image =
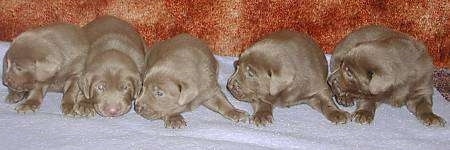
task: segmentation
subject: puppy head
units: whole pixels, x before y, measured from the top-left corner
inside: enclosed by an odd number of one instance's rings
[[[372,79],[374,75],[374,73],[371,69],[367,69],[352,62],[345,59],[340,64],[339,68],[335,68],[337,69],[329,76],[328,81],[329,85],[330,85],[333,92],[338,99],[350,99],[361,98],[366,97],[371,95],[369,89],[368,91],[368,86]]]
[[[271,62],[269,58],[265,58],[261,56],[257,56],[249,55],[244,54],[239,60],[234,63],[236,71],[233,74],[228,80],[227,87],[233,96],[237,99],[243,101],[253,101],[258,99],[261,100],[268,96],[275,96],[288,87],[292,82],[293,78],[293,74],[288,72],[284,69],[282,65]]]
[[[136,112],[145,118],[150,119],[161,119],[161,117],[185,111],[191,102],[195,100],[195,98],[198,94],[198,91],[196,87],[192,86],[192,84],[178,80],[179,79],[172,78],[168,75],[151,75],[146,77],[144,82],[143,91],[140,97],[136,100],[135,104],[135,108]]]
[[[50,58],[50,48],[46,48],[43,46],[39,46],[39,42],[34,45],[27,44],[22,41],[14,41],[12,45],[5,55],[3,65],[3,84],[7,86],[11,89],[17,91],[28,91],[34,88],[34,85],[38,82],[48,82],[56,73],[59,68],[60,61],[56,58]]]
[[[92,63],[92,65],[86,69],[85,73],[81,77],[78,84],[84,95],[88,99],[92,100],[94,103],[94,108],[99,115],[106,117],[115,117],[123,115],[129,111],[133,100],[137,98],[140,93],[142,86],[140,75],[136,68],[137,67],[129,67],[133,65],[123,65],[132,62],[128,61],[124,61],[119,57],[105,55],[104,57],[100,57],[97,62]],[[105,59],[114,61],[103,61]]]
[[[410,49],[415,48],[410,41],[399,38],[389,38],[383,40],[359,43],[349,51],[346,56],[345,55],[339,63],[338,61],[340,67],[335,69],[329,77],[328,82],[336,96],[342,98],[364,98],[368,99],[373,98],[387,92],[391,91],[392,87],[403,81],[399,76],[402,72],[403,66],[396,61],[390,53],[393,51],[403,51],[400,49]]]

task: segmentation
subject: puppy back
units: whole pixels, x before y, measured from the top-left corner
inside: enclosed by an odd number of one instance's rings
[[[86,34],[90,44],[89,57],[88,61],[93,61],[94,56],[105,51],[112,50],[116,50],[121,52],[125,55],[129,56],[136,64],[142,71],[145,63],[145,52],[146,46],[144,41],[139,34],[130,23],[120,19],[113,16],[106,15],[97,18],[86,25],[83,28]]]
[[[207,78],[211,78],[211,75],[215,79],[217,68],[217,63],[210,50],[206,43],[198,38],[188,34],[184,33],[171,38],[153,45],[150,49],[149,53],[146,57],[147,65],[146,70],[161,72],[172,72],[178,76],[182,76],[193,79],[198,78],[203,79]]]
[[[361,45],[372,45],[375,47],[384,47],[384,48],[372,49],[378,53],[383,53],[384,58],[379,59],[384,59],[389,58],[391,63],[392,61],[402,63],[406,65],[409,64],[411,68],[418,65],[427,64],[431,64],[431,58],[428,54],[427,49],[423,42],[419,41],[408,35],[388,28],[380,25],[370,25],[359,28],[348,35],[342,40],[338,44],[333,52],[332,61],[334,64],[334,61],[341,61],[345,57],[353,57],[349,55],[355,52],[349,52]]]
[[[21,57],[28,57],[28,59],[35,60],[51,59],[56,60],[62,63],[71,63],[71,61],[77,58],[86,54],[88,48],[88,44],[84,34],[81,29],[77,26],[69,24],[63,23],[57,23],[30,30],[23,33],[16,37],[11,46],[9,54],[10,56]]]
[[[398,32],[388,28],[381,25],[367,25],[355,30],[350,33],[340,41],[339,42],[333,51],[333,60],[341,60],[352,48],[361,43],[374,41],[379,40],[387,39],[388,38],[397,37],[416,41],[411,37],[403,33]]]
[[[261,40],[256,43],[245,51],[240,57],[255,57],[251,59],[260,59],[265,61],[276,64],[283,64],[286,68],[293,69],[303,76],[307,76],[311,77],[319,75],[321,80],[326,79],[327,73],[327,63],[323,51],[317,44],[308,34],[302,33],[286,30],[280,30],[282,31],[275,32],[266,36]],[[308,70],[307,74],[304,70]]]

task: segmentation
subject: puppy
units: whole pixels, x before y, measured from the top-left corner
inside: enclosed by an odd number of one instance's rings
[[[88,43],[82,30],[78,27],[73,25],[60,23],[62,24],[55,24],[27,31],[21,34],[13,41],[4,58],[3,75],[3,84],[9,88],[9,93],[5,100],[10,103],[16,103],[24,99],[26,100],[15,108],[20,113],[25,113],[31,111],[36,111],[40,106],[47,91],[64,92],[62,104],[63,114],[70,115],[76,114],[75,106],[80,91],[76,83],[80,75],[87,52],[88,48]]]
[[[357,109],[353,115],[353,121],[363,124],[371,123],[374,117],[376,107],[381,103],[386,103],[393,106],[398,107],[406,105],[409,111],[412,113],[427,126],[433,125],[444,126],[446,121],[432,112],[432,93],[433,95],[432,80],[433,64],[425,46],[422,42],[415,40],[409,36],[381,26],[373,25],[369,25],[361,28],[351,33],[338,44],[333,53],[332,60],[332,73],[328,79],[339,104],[345,106],[349,106],[353,105],[353,101],[357,100]]]
[[[143,40],[133,27],[128,23],[112,16],[103,16],[97,18],[83,27],[89,41],[90,47],[85,65],[85,69],[78,83],[83,93],[87,100],[83,101],[84,105],[85,115],[89,115],[96,111],[100,116],[107,117],[115,117],[120,116],[126,113],[130,110],[132,102],[137,96],[141,90],[141,79],[140,74],[144,66],[144,55],[146,46]]]
[[[218,64],[206,44],[202,41],[188,34],[181,34],[155,45],[150,49],[150,53],[146,56],[147,62],[146,72],[144,76],[142,97],[141,95],[135,102],[135,111],[146,119],[160,119],[164,120],[166,128],[180,128],[187,125],[181,113],[192,110],[201,105],[221,114],[226,118],[237,122],[245,120],[247,116],[246,112],[235,108],[230,104],[222,92],[217,81],[218,69]]]
[[[290,31],[284,30],[269,35],[246,50],[235,64],[236,70],[229,80],[227,86],[232,95],[238,100],[250,102],[255,112],[251,120],[258,126],[272,123],[272,111],[275,106],[286,107],[304,103],[319,111],[329,120],[334,123],[346,123],[349,116],[347,112],[339,110],[332,100],[332,94],[326,82],[327,74],[327,63],[323,52],[313,40],[307,35]]]

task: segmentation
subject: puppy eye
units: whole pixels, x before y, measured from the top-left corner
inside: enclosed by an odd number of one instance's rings
[[[125,84],[120,87],[121,89],[121,90],[125,91],[129,89],[129,88],[128,84]]]
[[[368,79],[371,80],[373,76],[373,72],[372,71],[368,71],[367,74]]]
[[[345,73],[349,78],[353,78],[353,76],[350,69],[348,67],[344,67]]]
[[[104,92],[105,88],[105,85],[103,83],[99,83],[98,85],[97,83],[96,89],[99,93]]]
[[[15,70],[19,72],[22,72],[23,70],[23,68],[19,66],[15,66]]]
[[[164,93],[161,91],[155,91],[154,94],[156,97],[160,97],[164,96]]]
[[[250,72],[247,72],[248,77],[254,77],[254,73]]]
[[[246,72],[247,76],[252,78],[256,75],[255,74],[250,68],[250,67],[247,66],[246,69],[247,71]]]

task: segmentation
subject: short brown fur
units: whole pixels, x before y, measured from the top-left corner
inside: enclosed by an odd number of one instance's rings
[[[343,123],[347,122],[348,114],[347,112],[339,110],[332,100],[331,92],[326,82],[327,72],[327,63],[324,55],[322,51],[314,41],[308,35],[285,30],[270,34],[246,50],[240,57],[236,65],[236,71],[229,79],[227,87],[235,98],[242,101],[246,101],[251,103],[255,112],[253,116],[252,121],[258,126],[272,123],[272,111],[275,106],[287,107],[299,104],[305,103],[321,113],[329,120],[334,123]]]
[[[351,106],[356,99],[357,109],[353,115],[353,121],[363,124],[371,123],[374,117],[376,108],[379,104],[384,103],[397,107],[406,105],[409,111],[412,113],[427,126],[444,126],[446,121],[432,112],[432,97],[433,93],[432,80],[433,66],[431,58],[428,54],[426,46],[421,42],[414,39],[409,36],[378,25],[371,25],[363,27],[352,32],[339,43],[334,51],[331,62],[333,72],[329,78],[328,81],[332,88],[338,103],[344,106]]]
[[[90,48],[85,65],[85,69],[82,77],[78,83],[86,99],[83,103],[86,111],[82,113],[86,115],[91,115],[94,111],[98,114],[105,117],[115,117],[120,116],[126,113],[130,110],[132,102],[137,96],[141,90],[141,73],[144,66],[144,59],[146,46],[139,34],[129,23],[112,16],[103,16],[97,18],[83,27],[90,43]]]
[[[247,119],[247,113],[241,110],[234,108],[228,101],[222,92],[217,81],[218,71],[218,64],[206,43],[197,38],[187,34],[181,34],[157,44],[151,47],[150,52],[146,57],[147,61],[146,72],[144,76],[142,95],[136,101],[135,108],[136,112],[145,118],[150,119],[163,119],[167,128],[180,128],[187,125],[181,113],[192,110],[202,105],[222,115],[226,118],[237,122]]]
[[[9,93],[6,99],[7,102],[14,103],[24,100],[25,101],[17,106],[16,110],[21,113],[25,113],[31,111],[35,111],[40,107],[44,97],[48,91],[63,92],[62,110],[65,115],[74,114],[74,108],[78,100],[79,92],[80,92],[76,83],[80,75],[87,52],[88,48],[88,43],[82,30],[78,26],[61,23],[42,27],[25,32],[21,34],[13,41],[4,58],[3,82],[9,89]]]

